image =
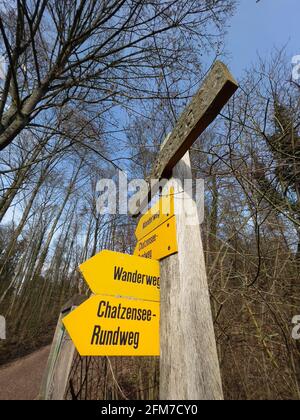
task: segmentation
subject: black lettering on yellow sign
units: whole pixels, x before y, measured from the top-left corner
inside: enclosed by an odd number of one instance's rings
[[[135,349],[138,349],[139,345],[140,333],[131,331],[121,331],[119,326],[115,331],[109,330],[103,330],[98,324],[94,328],[91,341],[91,345],[116,346],[127,346],[125,345],[131,346]]]
[[[159,290],[160,286],[160,277],[153,276],[141,273],[136,270],[135,272],[129,271],[124,270],[124,267],[119,266],[115,266],[114,269],[114,280],[116,280],[133,283],[141,284],[149,286],[154,286],[158,288]]]
[[[146,253],[139,255],[144,258],[152,259],[152,250],[150,250],[146,252],[144,252]]]
[[[97,317],[100,318],[124,320],[148,322],[152,321],[153,317],[157,315],[153,313],[151,309],[137,308],[136,307],[124,306],[121,304],[115,305],[111,305],[109,301],[102,300],[99,304],[97,313]],[[122,331],[119,326],[116,330],[105,330],[99,325],[94,325],[91,341],[91,345],[108,345],[115,346],[124,345],[133,346],[134,350],[139,348],[140,333],[136,331]]]
[[[106,318],[126,320],[142,321],[146,321],[150,322],[153,316],[157,316],[149,309],[145,309],[133,307],[127,307],[120,304],[116,306],[110,305],[109,301],[101,301],[99,304],[97,315],[100,318]]]
[[[157,219],[160,217],[160,213],[159,212],[155,214],[149,217],[150,218],[146,220],[142,225],[143,229],[147,228],[147,227]]]

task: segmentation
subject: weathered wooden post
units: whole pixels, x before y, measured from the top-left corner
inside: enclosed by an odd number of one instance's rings
[[[178,249],[178,253],[161,261],[161,331],[160,394],[160,398],[165,400],[174,399],[199,399],[203,400],[212,399],[218,400],[223,399],[221,380],[211,311],[202,241],[200,231],[200,223],[189,225],[188,221],[192,216],[195,222],[198,218],[196,205],[192,208],[193,212],[186,214],[182,205],[183,200],[189,199],[187,192],[182,192],[181,185],[187,179],[191,179],[191,167],[189,153],[189,152],[178,162],[173,170],[174,183],[178,182],[178,188],[174,190]]]
[[[192,192],[183,191],[184,180],[192,178],[190,158],[188,150],[199,136],[216,117],[236,90],[238,86],[225,65],[220,62],[216,62],[198,92],[183,113],[173,131],[168,137],[162,147],[151,175],[151,179],[171,178],[172,183],[175,187],[175,208],[177,232],[178,253],[161,260],[161,313],[160,336],[161,357],[160,368],[160,398],[167,400],[177,399],[218,400],[223,399],[222,387],[215,338],[206,273],[204,256],[197,211],[196,204],[192,204],[192,214],[187,215],[182,209],[182,200]],[[192,226],[187,222],[189,217],[194,217],[195,222]]]

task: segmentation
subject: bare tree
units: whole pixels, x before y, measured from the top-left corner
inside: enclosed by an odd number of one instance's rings
[[[1,91],[0,108],[0,150],[5,148],[24,128],[38,125],[40,112],[62,107],[67,103],[75,107],[77,102],[84,102],[96,108],[99,103],[102,109],[107,110],[118,104],[130,109],[130,101],[141,99],[156,98],[158,94],[170,98],[178,93],[172,87],[180,80],[188,80],[187,75],[192,75],[193,59],[198,62],[197,56],[194,52],[194,46],[200,44],[203,48],[211,44],[216,44],[215,33],[223,33],[225,20],[233,10],[234,0],[197,1],[185,2],[177,0],[154,1],[118,0],[86,0],[58,1],[46,0],[33,1],[17,0],[15,9],[8,1],[1,8],[0,20],[1,46],[8,64],[7,74]],[[163,78],[166,87],[158,92],[158,86]]]

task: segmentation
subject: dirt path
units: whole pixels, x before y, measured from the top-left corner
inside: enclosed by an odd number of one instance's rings
[[[1,368],[0,369],[0,400],[32,400],[36,398],[38,394],[41,381],[47,361],[50,350],[50,346],[42,348],[42,349]]]

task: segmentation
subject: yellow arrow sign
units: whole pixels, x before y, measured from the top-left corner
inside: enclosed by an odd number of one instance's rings
[[[136,246],[134,253],[136,255],[144,258],[148,258],[156,260],[160,260],[168,256],[178,252],[177,240],[176,233],[176,219],[174,215],[172,218],[168,220],[148,235],[139,241]]]
[[[159,263],[156,261],[149,261],[137,256],[133,256],[116,252],[106,250],[99,253],[81,265],[79,268],[90,288],[94,294],[105,294],[115,296],[133,297],[147,300],[160,301],[160,274]]]
[[[103,296],[93,296],[64,318],[63,322],[76,348],[81,356],[159,356],[159,302],[150,302]]]
[[[170,194],[162,196],[153,207],[146,212],[140,219],[136,229],[135,233],[137,240],[140,240],[146,236],[169,219],[174,216],[174,188],[170,188]]]

